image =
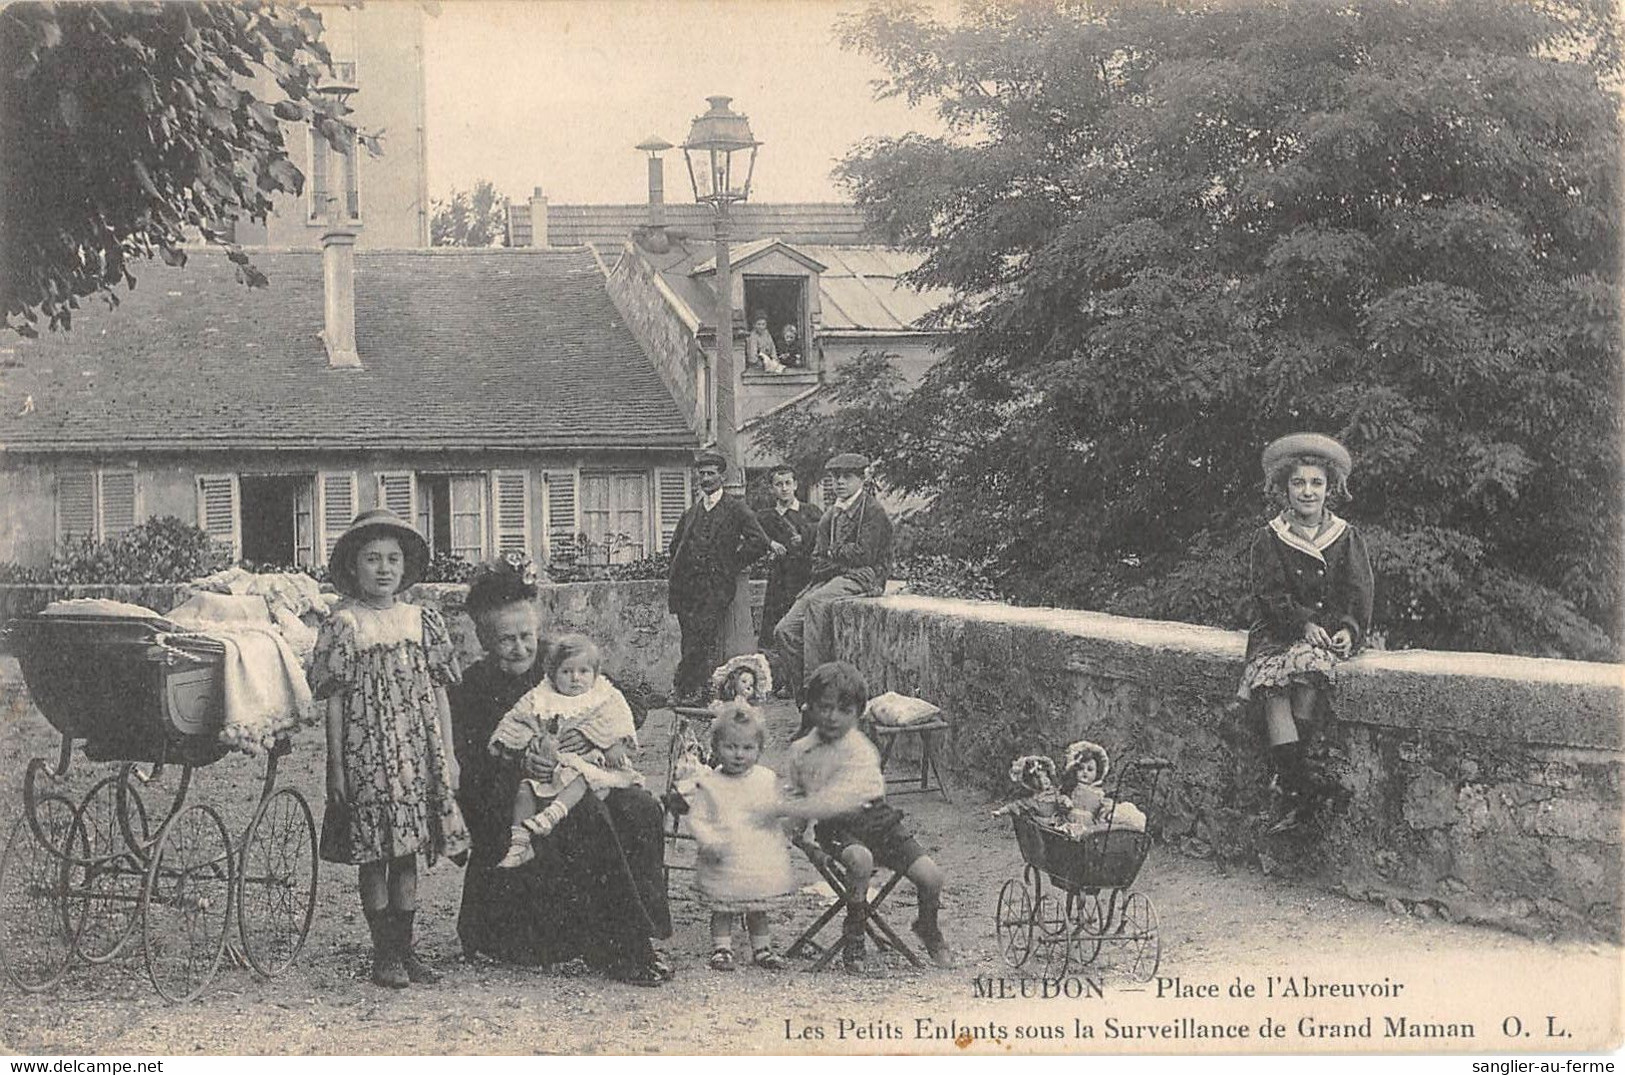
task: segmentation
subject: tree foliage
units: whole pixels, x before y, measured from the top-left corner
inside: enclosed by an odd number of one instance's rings
[[[281,124],[309,122],[338,149],[354,134],[343,101],[317,92],[330,67],[319,15],[308,9],[272,0],[190,3],[127,0],[117,3],[14,3],[0,10],[0,301],[7,326],[30,336],[41,313],[53,327],[67,328],[80,299],[99,292],[116,303],[115,285],[135,286],[133,262],[157,254],[174,266],[185,262],[182,243],[189,235],[224,242],[227,221],[265,219],[276,192],[300,192],[305,176],[288,157]],[[253,286],[266,282],[239,248],[226,241],[241,280]]]
[[[506,199],[498,193],[491,181],[480,178],[469,192],[454,187],[448,199],[434,199],[430,233],[432,246],[492,247],[506,245]]]
[[[990,2],[946,24],[919,10],[875,6],[844,23],[845,40],[888,66],[883,92],[936,106],[950,134],[868,140],[840,166],[851,192],[893,243],[926,255],[913,280],[966,296],[938,313],[952,346],[917,389],[894,403],[878,392],[850,419],[868,430],[890,483],[936,496],[931,513],[967,556],[995,562],[1002,586],[1020,599],[1239,625],[1248,534],[1266,515],[1257,458],[1269,438],[1309,428],[1341,436],[1358,458],[1349,514],[1368,531],[1379,574],[1378,624],[1392,643],[1594,657],[1617,654],[1620,595],[1619,52],[1611,5],[1599,0],[1280,0],[1250,4]]]

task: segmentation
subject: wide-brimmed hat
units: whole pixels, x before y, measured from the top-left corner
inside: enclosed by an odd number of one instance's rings
[[[405,562],[400,590],[403,591],[423,580],[429,558],[427,543],[416,530],[387,508],[376,508],[356,516],[349,527],[338,539],[329,558],[329,570],[333,584],[340,592],[355,597],[359,589],[355,569],[355,559],[362,545],[376,537],[394,537],[400,542]]]
[[[1352,458],[1347,449],[1338,441],[1327,435],[1310,432],[1300,432],[1281,437],[1269,444],[1262,454],[1262,469],[1267,479],[1283,459],[1304,455],[1320,456],[1328,460],[1347,477],[1352,471]]]
[[[831,457],[826,463],[824,469],[826,473],[865,473],[872,462],[864,455],[852,452],[844,452]]]

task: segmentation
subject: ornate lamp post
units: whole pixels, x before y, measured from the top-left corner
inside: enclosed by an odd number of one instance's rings
[[[736,412],[737,378],[733,352],[732,275],[730,257],[730,206],[748,199],[759,142],[753,137],[747,118],[730,110],[730,96],[708,96],[709,110],[696,118],[682,147],[696,202],[713,206],[716,254],[715,357],[712,381],[715,400],[716,449],[728,463],[726,485],[730,492],[744,494],[744,465],[739,449]],[[747,577],[741,573],[722,639],[725,657],[756,650],[750,616]]]

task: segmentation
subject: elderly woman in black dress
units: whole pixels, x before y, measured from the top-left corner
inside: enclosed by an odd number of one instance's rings
[[[603,801],[589,794],[547,839],[535,841],[536,858],[517,870],[496,868],[508,844],[514,790],[521,775],[519,767],[493,758],[486,748],[493,730],[508,709],[543,678],[535,587],[524,568],[504,563],[474,579],[466,605],[486,656],[469,668],[450,697],[456,754],[462,771],[458,799],[473,840],[457,927],[464,952],[528,965],[559,963],[578,957],[616,978],[639,985],[658,986],[673,974],[651,943],[672,934],[663,873],[662,812],[654,798],[641,788],[615,789]]]

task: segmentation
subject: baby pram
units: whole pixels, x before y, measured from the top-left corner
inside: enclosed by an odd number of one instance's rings
[[[23,780],[23,814],[11,827],[0,863],[0,969],[22,990],[43,992],[60,982],[74,960],[105,963],[128,951],[138,934],[147,971],[158,993],[174,1001],[196,997],[216,974],[234,923],[242,956],[256,971],[271,977],[287,967],[303,945],[315,906],[318,870],[315,826],[310,806],[297,789],[276,786],[278,760],[290,750],[284,733],[269,748],[252,816],[235,844],[217,806],[188,800],[194,769],[218,762],[232,750],[222,742],[226,642],[159,616],[47,613],[12,620],[4,642],[16,654],[32,700],[62,737],[57,760],[30,759]],[[117,769],[74,797],[67,781],[75,741],[90,761],[119,763]]]

